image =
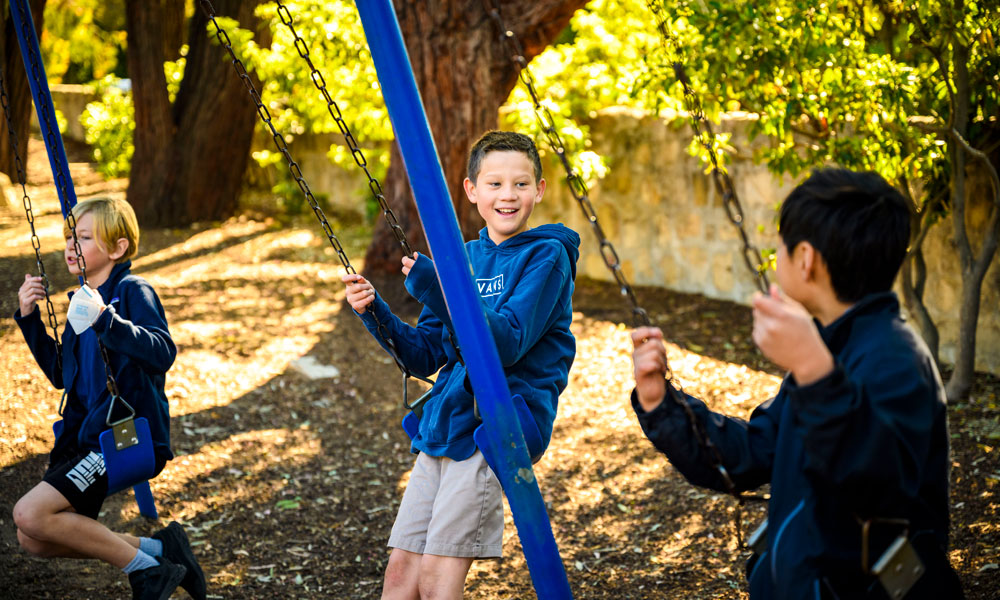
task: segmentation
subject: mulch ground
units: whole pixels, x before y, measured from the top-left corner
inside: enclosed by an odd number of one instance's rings
[[[343,301],[342,269],[317,226],[235,218],[224,223],[179,230],[145,231],[134,271],[152,282],[164,303],[179,354],[168,380],[175,458],[152,484],[161,520],[156,524],[139,516],[130,491],[108,499],[101,518],[110,528],[146,536],[173,519],[185,525],[208,576],[210,598],[378,598],[387,555],[385,544],[412,462],[403,430],[399,373]],[[628,403],[631,375],[628,309],[613,285],[581,279],[574,298],[578,353],[560,406],[551,448],[535,469],[575,597],[601,599],[684,598],[746,598],[742,561],[732,530],[733,499],[690,486],[644,438]],[[125,577],[113,567],[91,561],[43,560],[31,557],[18,547],[10,511],[18,498],[41,479],[60,395],[43,380],[11,318],[3,316],[0,327],[0,598],[129,598]],[[777,389],[780,373],[749,343],[750,313],[745,306],[651,288],[640,288],[639,300],[668,335],[670,362],[687,391],[706,399],[715,410],[743,417]],[[980,374],[969,400],[950,407],[953,462],[951,558],[971,599],[996,599],[1000,588],[1000,432],[999,379]],[[30,194],[62,324],[72,283],[61,260],[61,224],[44,157],[33,144]],[[531,598],[535,594],[508,509],[504,560],[474,564],[467,586],[467,598]],[[36,267],[23,214],[0,209],[0,315],[13,314],[19,284]],[[72,168],[79,196],[125,193],[123,181],[103,182],[81,161]],[[292,365],[305,355],[340,370],[337,377],[312,380]],[[405,300],[396,278],[380,283],[395,308],[412,317],[417,306]],[[351,258],[363,256],[367,234],[348,228],[342,240]],[[743,510],[745,533],[764,517],[761,505]]]

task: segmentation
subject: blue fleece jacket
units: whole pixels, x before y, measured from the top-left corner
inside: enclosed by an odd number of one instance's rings
[[[766,551],[749,562],[750,599],[854,598],[881,597],[880,584],[861,570],[862,536],[860,521],[877,517],[909,519],[911,539],[928,570],[907,598],[961,598],[957,578],[947,563],[949,452],[945,397],[937,368],[922,340],[902,321],[896,297],[892,292],[867,296],[820,332],[835,359],[835,368],[827,377],[804,387],[787,375],[776,397],[755,408],[748,422],[709,411],[701,401],[685,396],[721,455],[723,463],[740,491],[771,483]],[[694,438],[683,409],[667,398],[653,410],[645,413],[633,392],[632,403],[644,432],[690,482],[724,492],[722,480]],[[898,527],[874,524],[871,529],[870,562],[874,562],[902,529]]]
[[[165,375],[176,357],[176,348],[170,336],[163,307],[151,285],[143,279],[130,274],[131,263],[127,261],[114,267],[107,281],[97,289],[107,307],[91,327],[108,351],[111,365],[121,397],[135,409],[137,417],[146,417],[149,422],[158,469],[173,457],[170,447],[168,402],[164,391]],[[104,384],[103,364],[98,356],[95,364],[101,368],[91,373],[81,373],[82,353],[78,337],[70,326],[65,327],[62,336],[62,370],[57,369],[56,342],[49,336],[41,317],[41,310],[37,309],[25,317],[17,311],[14,317],[36,361],[56,389],[65,388],[68,392],[63,414],[63,431],[55,443],[53,455],[68,447],[100,451],[99,436],[107,427],[105,422],[111,398]],[[82,389],[101,390],[96,400],[91,398],[89,409],[77,391]],[[114,416],[119,419],[125,411],[119,405]],[[100,378],[96,386],[93,377]]]
[[[567,384],[569,369],[575,355],[575,340],[570,330],[572,315],[571,303],[580,241],[579,235],[561,224],[550,224],[527,230],[497,245],[491,241],[484,227],[478,240],[467,242],[466,247],[492,336],[495,341],[511,393],[523,396],[547,447],[556,415],[558,396]],[[402,362],[415,374],[425,376],[439,372],[420,419],[418,435],[412,440],[411,451],[465,461],[477,450],[472,434],[479,422],[474,414],[473,399],[464,384],[466,371],[449,339],[450,320],[432,261],[421,254],[404,283],[410,294],[424,305],[415,328],[394,316],[386,303],[378,296],[361,317],[378,342],[376,318],[387,327]]]

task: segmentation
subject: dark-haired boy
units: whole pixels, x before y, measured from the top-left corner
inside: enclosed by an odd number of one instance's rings
[[[382,598],[462,598],[466,575],[474,559],[501,557],[503,518],[501,487],[472,438],[478,423],[472,396],[465,386],[466,369],[450,340],[450,319],[431,259],[416,254],[402,259],[407,291],[424,306],[415,328],[396,318],[368,281],[356,274],[344,275],[348,300],[371,333],[377,334],[377,321],[386,325],[402,362],[416,375],[439,373],[423,412],[410,450],[418,454],[388,544],[392,549],[385,575]],[[486,223],[478,239],[466,244],[487,319],[512,394],[522,395],[547,447],[550,438],[559,395],[565,387],[575,352],[575,340],[570,331],[572,297],[579,243],[579,235],[558,223],[529,228],[528,219],[546,189],[538,153],[531,138],[519,133],[494,131],[484,134],[471,148],[464,189]]]
[[[961,598],[960,585],[947,560],[949,456],[945,398],[937,369],[924,343],[903,321],[891,286],[907,250],[910,214],[904,198],[877,174],[830,169],[816,171],[790,194],[781,207],[779,231],[782,239],[777,256],[777,286],[753,298],[753,339],[766,356],[788,372],[776,397],[757,407],[748,422],[711,412],[701,401],[684,396],[722,456],[722,464],[740,491],[771,483],[766,548],[747,563],[751,600],[795,598],[890,598],[872,568],[893,542],[901,542],[902,555],[914,548],[921,561],[901,560],[902,570],[925,569],[904,598]],[[666,397],[665,351],[660,330],[646,327],[633,332],[636,387],[631,400],[644,432],[691,483],[725,492],[722,478],[693,437],[683,408]]]

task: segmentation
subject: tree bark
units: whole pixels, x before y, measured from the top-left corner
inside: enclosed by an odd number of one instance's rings
[[[184,43],[185,3],[174,0],[160,0],[163,20],[163,49],[165,61],[176,61],[180,56],[181,47]]]
[[[940,208],[941,196],[936,195],[929,199],[925,199],[922,205],[918,204],[911,191],[910,182],[905,176],[899,180],[899,187],[909,204],[911,213],[910,224],[911,237],[909,250],[904,258],[900,274],[900,283],[904,305],[915,323],[935,362],[940,365],[939,350],[939,332],[924,302],[924,293],[927,277],[927,271],[922,245],[929,231],[938,221],[936,213]]]
[[[475,238],[483,222],[462,189],[469,147],[483,133],[498,126],[498,110],[517,82],[517,71],[500,38],[500,34],[479,0],[439,0],[428,2],[395,0],[394,4],[411,63],[462,232],[466,239]],[[538,54],[564,29],[575,10],[583,6],[586,0],[510,0],[501,2],[505,23],[521,39],[527,60]],[[384,186],[387,200],[414,248],[425,253],[427,248],[398,148],[394,145]],[[398,272],[401,249],[385,222],[379,219],[365,259],[366,274]]]
[[[952,217],[962,277],[962,284],[957,351],[954,371],[946,386],[948,401],[957,401],[967,397],[971,389],[974,376],[977,329],[983,280],[1000,244],[1000,183],[997,179],[996,169],[990,164],[989,158],[967,145],[970,115],[971,97],[968,66],[970,51],[968,47],[955,42],[952,53],[952,62],[954,82],[952,128],[948,140],[951,169]],[[967,175],[968,156],[974,162],[982,161],[989,174],[993,203],[991,216],[984,230],[979,252],[974,252],[969,234],[966,212],[969,189]]]
[[[3,33],[2,52],[4,82],[8,99],[11,120],[14,125],[17,142],[17,152],[26,170],[27,153],[32,104],[30,89],[8,4],[5,2],[0,9],[0,29]],[[1,119],[0,124],[0,169],[14,182],[18,181],[14,152],[10,144],[6,119]],[[37,34],[40,38],[43,25],[44,8],[47,0],[30,0],[29,5]]]
[[[147,226],[173,226],[225,218],[235,213],[243,175],[249,160],[256,110],[226,51],[214,38],[214,28],[199,8],[191,19],[186,67],[180,90],[172,106],[169,101],[163,69],[165,41],[169,24],[163,22],[164,8],[157,2],[128,0],[126,5],[128,29],[128,68],[132,79],[136,126],[131,173],[127,195],[141,223]],[[218,14],[234,18],[245,28],[257,30],[259,44],[267,46],[270,42],[269,29],[260,26],[253,13],[258,1],[214,0],[213,5]],[[250,75],[259,91],[260,83]]]

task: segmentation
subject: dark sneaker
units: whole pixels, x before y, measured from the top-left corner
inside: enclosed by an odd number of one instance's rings
[[[167,527],[153,534],[153,538],[159,540],[163,543],[163,556],[171,562],[186,567],[186,574],[180,583],[181,587],[189,593],[194,600],[206,600],[207,589],[205,576],[197,560],[193,554],[188,538],[182,526],[176,521],[169,523]]]
[[[159,566],[132,572],[129,576],[129,581],[133,592],[132,596],[133,600],[167,600],[184,577],[187,569],[183,566],[174,564],[162,557],[158,557]]]

